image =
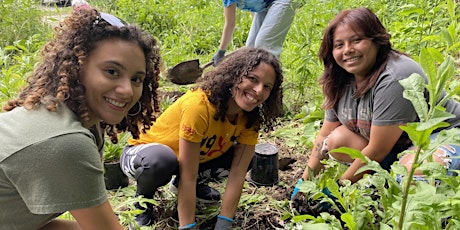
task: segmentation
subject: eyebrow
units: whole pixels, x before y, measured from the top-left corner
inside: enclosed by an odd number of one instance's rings
[[[125,66],[116,61],[107,61],[104,63],[112,64],[117,66],[122,69],[126,71],[128,69]],[[137,70],[136,75],[139,74],[144,75],[147,73],[144,71],[138,71]]]

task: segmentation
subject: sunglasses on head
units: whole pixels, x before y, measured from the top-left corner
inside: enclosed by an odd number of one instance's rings
[[[101,12],[99,16],[96,19],[93,24],[93,27],[99,24],[100,21],[102,20],[110,24],[110,25],[120,27],[127,26],[128,24],[122,20],[115,16],[110,14]]]

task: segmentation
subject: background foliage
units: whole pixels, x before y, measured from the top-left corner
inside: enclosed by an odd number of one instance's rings
[[[433,74],[429,88],[432,93],[446,87],[451,98],[458,98],[459,56],[460,47],[459,4],[453,0],[408,0],[404,1],[388,0],[299,0],[303,6],[299,9],[283,47],[281,58],[285,72],[284,93],[285,115],[283,119],[283,125],[267,138],[282,138],[285,144],[301,154],[309,147],[322,119],[323,113],[320,107],[323,97],[317,80],[322,72],[322,65],[317,56],[323,31],[329,21],[341,10],[364,6],[374,10],[392,36],[393,47],[407,53],[422,64],[427,72],[436,73],[437,69],[448,72],[441,77]],[[301,191],[313,198],[332,203],[340,213],[338,218],[325,213],[318,216],[300,215],[285,202],[273,202],[271,206],[282,215],[283,220],[291,220],[285,225],[289,228],[306,229],[310,228],[349,229],[457,229],[460,224],[460,190],[459,177],[443,177],[445,172],[431,164],[426,164],[423,169],[428,172],[430,183],[422,183],[406,181],[399,185],[395,180],[395,174],[407,174],[406,170],[396,166],[391,172],[383,171],[373,162],[369,163],[368,167],[377,173],[351,186],[337,187],[335,181],[341,169],[331,161],[330,166],[318,180],[303,184]],[[89,0],[90,4],[103,11],[115,14],[126,21],[137,24],[159,39],[166,69],[186,60],[199,59],[202,64],[210,61],[218,46],[224,21],[221,1],[193,0]],[[16,96],[39,59],[38,53],[43,44],[52,36],[53,30],[61,18],[71,12],[70,8],[44,8],[39,0],[0,0],[0,105]],[[133,187],[111,194],[122,223],[130,223],[135,213],[129,209],[134,201],[154,202],[140,198],[133,199]],[[243,46],[252,20],[248,12],[237,11],[237,25],[229,52]],[[238,210],[246,210],[264,200],[264,195],[259,192],[254,194],[243,194]],[[184,92],[189,87],[173,85],[163,76],[161,84],[162,90]],[[329,188],[344,209],[338,209],[337,204],[319,192],[325,187]],[[422,135],[417,130],[419,123],[406,129],[415,139]],[[209,218],[210,213],[217,214],[217,209],[202,210],[203,219]],[[449,133],[442,135],[446,140],[459,133]],[[443,182],[442,186],[435,186],[434,177]],[[417,86],[416,80],[407,83],[406,87]],[[439,124],[428,117],[427,124]],[[165,109],[172,100],[164,100]],[[364,158],[360,154],[350,151],[356,157]],[[420,160],[426,159],[428,154],[422,154]],[[290,187],[282,182],[280,186]],[[427,144],[420,140],[419,145]]]
[[[316,57],[323,31],[329,21],[341,10],[361,6],[373,9],[393,36],[392,41],[394,47],[416,57],[423,47],[434,47],[450,53],[456,57],[459,49],[459,39],[457,35],[460,29],[458,22],[458,15],[449,11],[445,0],[424,1],[420,0],[401,1],[387,0],[352,0],[333,1],[323,0],[299,0],[303,6],[297,12],[280,57],[284,67],[286,79],[284,84],[285,94],[286,115],[290,117],[301,112],[301,107],[307,103],[311,109],[316,110],[322,102],[322,96],[316,80],[322,72],[322,65]],[[103,11],[113,13],[129,22],[137,24],[150,32],[160,40],[166,69],[184,61],[198,58],[202,64],[208,62],[217,49],[224,21],[222,3],[218,1],[194,0],[187,1],[169,0],[93,0],[89,3]],[[56,25],[60,19],[49,15],[62,16],[71,12],[71,8],[57,8],[52,11],[41,6],[39,0],[1,0],[0,11],[2,32],[0,36],[0,64],[1,68],[0,103],[12,97],[33,67],[37,60],[36,52],[52,34],[52,26]],[[238,10],[237,15],[237,25],[229,51],[244,46],[251,21],[250,13]],[[164,79],[163,86],[168,89],[185,90],[171,84]]]

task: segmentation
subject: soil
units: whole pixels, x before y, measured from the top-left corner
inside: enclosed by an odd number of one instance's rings
[[[302,174],[308,160],[308,149],[304,150],[298,150],[292,149],[285,145],[285,140],[277,138],[274,140],[267,133],[267,138],[262,137],[260,142],[268,142],[278,148],[278,172],[279,182],[271,186],[258,186],[251,182],[250,178],[251,172],[248,173],[246,179],[248,186],[243,189],[242,196],[247,195],[262,195],[263,199],[258,200],[254,203],[239,207],[236,213],[235,221],[232,227],[242,229],[285,229],[285,225],[291,220],[283,220],[282,216],[285,211],[289,211],[289,207],[279,208],[276,204],[288,202],[295,185]],[[160,193],[167,193],[159,196],[156,213],[157,217],[156,229],[172,229],[177,228],[178,220],[176,206],[177,204],[175,199],[163,199],[171,195],[169,191],[160,191]],[[219,210],[221,204],[208,205],[208,206],[198,203],[197,214],[198,229],[213,229],[216,222],[216,217],[209,219],[207,213],[201,213],[202,211],[214,208]],[[297,196],[292,205],[300,214],[307,214],[318,215],[317,206],[319,205],[309,203],[302,195]],[[224,183],[212,183],[209,185],[220,191],[224,191],[225,187]],[[168,92],[160,92],[160,95],[177,96],[181,95],[180,93]],[[161,189],[167,190],[167,186]]]
[[[278,143],[271,143],[276,145],[279,149],[278,156],[279,169],[278,171],[279,183],[271,186],[258,186],[250,181],[251,171],[247,175],[248,186],[243,191],[242,196],[246,194],[252,195],[257,194],[263,195],[265,198],[261,200],[257,200],[257,204],[250,204],[246,207],[242,207],[238,208],[233,226],[242,229],[284,229],[285,225],[288,220],[282,220],[283,211],[273,206],[278,202],[288,201],[295,185],[298,179],[301,177],[307,157],[299,154],[289,154],[293,151]],[[171,199],[166,199],[162,200],[158,200],[157,213],[158,221],[156,224],[156,229],[174,229],[177,225],[178,221],[177,212],[175,206],[177,201],[173,200],[174,205],[171,205]],[[211,208],[203,204],[197,204],[197,220],[200,224],[198,229],[213,230],[216,222],[216,217],[206,220],[206,215],[202,219],[200,214],[201,210]],[[298,205],[306,202],[303,197],[298,197],[294,202],[294,207],[297,207],[301,213],[306,213],[315,214],[310,208],[306,209],[300,207],[310,207],[310,205]],[[224,190],[225,184],[212,183],[210,185],[220,191]],[[212,204],[218,209],[221,204]],[[163,193],[169,193],[169,191],[160,191]],[[169,195],[159,195],[164,197]]]

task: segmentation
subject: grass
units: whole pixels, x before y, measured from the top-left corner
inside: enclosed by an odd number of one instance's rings
[[[272,229],[282,223],[285,229],[327,227],[339,229],[346,224],[348,229],[456,229],[460,226],[459,177],[441,177],[445,185],[441,187],[416,183],[406,189],[396,184],[384,184],[391,182],[395,174],[404,172],[396,166],[393,172],[379,171],[370,177],[380,198],[378,204],[384,210],[376,210],[377,218],[369,214],[370,207],[375,204],[366,199],[359,199],[368,195],[369,189],[364,181],[347,187],[334,190],[334,195],[343,197],[342,204],[348,209],[337,216],[323,214],[316,216],[303,215],[295,211],[286,199],[306,163],[312,139],[319,127],[323,112],[320,107],[323,98],[317,80],[323,70],[317,55],[323,31],[329,21],[341,10],[360,6],[369,7],[375,11],[392,36],[393,48],[409,53],[415,60],[422,62],[419,55],[424,49],[433,50],[431,62],[440,62],[450,55],[455,63],[452,73],[446,81],[446,86],[451,86],[454,99],[459,96],[455,88],[459,77],[458,59],[460,49],[458,3],[452,0],[436,0],[432,1],[414,0],[401,1],[389,0],[339,0],[335,1],[315,0],[300,0],[304,5],[297,12],[289,33],[284,44],[281,59],[285,73],[284,92],[285,115],[280,126],[275,132],[263,134],[261,138],[284,148],[283,156],[292,157],[299,160],[290,171],[284,172],[280,183],[273,188],[255,188],[246,183],[238,209],[237,222],[244,229],[267,228]],[[93,0],[91,4],[102,11],[113,13],[129,22],[137,24],[159,39],[166,68],[186,60],[199,59],[201,64],[208,62],[217,49],[223,23],[222,4],[218,1],[192,0],[188,1],[168,0],[141,0],[137,1],[119,0]],[[0,36],[0,104],[15,97],[26,81],[27,76],[33,69],[38,60],[37,52],[52,35],[52,26],[57,24],[60,17],[71,12],[71,8],[43,8],[37,0],[4,0],[0,6],[2,32]],[[135,185],[130,186],[121,190],[110,192],[110,199],[123,224],[131,222],[136,212],[131,210],[133,202],[157,202],[167,217],[158,225],[172,227],[178,226],[174,215],[174,196],[164,187],[155,201],[134,197]],[[244,45],[251,21],[250,14],[238,10],[237,25],[229,52]],[[337,165],[332,165],[322,178],[305,188],[313,198],[321,200],[319,186],[326,186],[337,174]],[[202,223],[215,216],[217,209],[212,207],[200,207],[197,211],[198,220]],[[164,76],[160,83],[162,90],[185,92],[189,86],[172,85]],[[406,208],[401,199],[404,195],[410,202],[404,215],[400,215],[402,206]],[[163,107],[170,106],[172,97],[164,96]],[[427,170],[434,176],[436,171],[428,163]],[[61,218],[72,218],[67,213]],[[381,225],[373,225],[378,220]]]

